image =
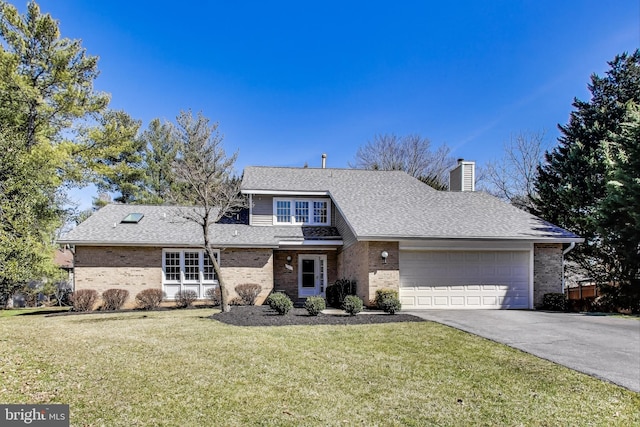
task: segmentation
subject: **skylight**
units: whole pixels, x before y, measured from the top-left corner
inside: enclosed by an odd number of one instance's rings
[[[144,216],[144,214],[140,213],[131,213],[126,216],[126,217],[122,219],[121,223],[138,223]]]

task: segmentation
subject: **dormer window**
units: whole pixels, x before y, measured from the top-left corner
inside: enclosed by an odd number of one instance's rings
[[[330,200],[328,199],[274,198],[274,224],[281,225],[330,225]]]

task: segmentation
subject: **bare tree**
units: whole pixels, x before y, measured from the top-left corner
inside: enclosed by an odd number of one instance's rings
[[[536,132],[523,132],[511,135],[509,140],[504,144],[504,154],[501,159],[487,164],[486,171],[487,191],[495,196],[507,201],[517,207],[530,211],[534,210],[535,184],[538,173],[538,167],[542,160],[547,147],[544,130]]]
[[[426,183],[431,183],[441,188],[446,188],[448,180],[448,173],[455,165],[455,160],[450,154],[450,148],[443,144],[434,151],[429,140],[418,135],[409,135],[401,137],[394,134],[375,135],[373,140],[358,148],[354,163],[350,167],[361,169],[384,170],[402,170]]]
[[[199,225],[202,229],[204,248],[214,268],[221,291],[221,309],[226,312],[230,310],[229,295],[209,238],[209,230],[212,225],[246,205],[246,200],[239,192],[240,181],[235,178],[233,168],[238,152],[228,157],[223,147],[223,137],[218,130],[218,123],[210,124],[209,120],[200,114],[194,118],[191,112],[182,112],[177,118],[177,129],[178,153],[173,165],[178,182],[184,183],[185,192],[181,192],[175,199],[192,206],[183,211],[184,218]]]

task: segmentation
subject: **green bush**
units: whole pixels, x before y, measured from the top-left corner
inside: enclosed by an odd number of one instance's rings
[[[358,297],[354,295],[347,295],[344,300],[343,305],[343,309],[352,316],[353,316],[362,311],[363,307],[363,301]]]
[[[262,289],[260,285],[256,284],[240,284],[235,287],[235,290],[239,297],[242,301],[243,305],[254,305],[257,297]]]
[[[145,310],[149,310],[157,308],[165,295],[161,289],[145,289],[137,294],[135,298],[138,308]]]
[[[304,307],[311,316],[317,316],[320,312],[326,308],[326,304],[324,298],[317,296],[308,297],[305,301]]]
[[[190,307],[197,298],[197,293],[193,290],[182,290],[177,292],[175,296],[176,307],[181,308],[185,308]]]
[[[343,303],[346,296],[351,295],[356,295],[356,282],[351,280],[345,279],[339,279],[332,285],[328,286],[326,290],[327,302],[328,305],[335,308],[342,308]]]
[[[375,301],[375,305],[380,309],[389,314],[394,314],[401,309],[401,304],[398,295],[398,291],[393,289],[387,288],[383,288],[376,291]]]
[[[102,297],[103,302],[102,309],[108,311],[113,311],[121,309],[124,304],[129,296],[129,291],[124,289],[117,289],[109,289],[103,292]]]
[[[384,288],[376,290],[375,301],[377,308],[382,309],[383,309],[382,304],[383,300],[390,297],[398,299],[399,298],[398,291],[390,288]]]
[[[543,297],[543,303],[542,307],[544,310],[555,311],[565,311],[567,306],[566,298],[565,294],[561,293],[546,293]]]
[[[285,315],[293,308],[293,304],[291,300],[285,293],[279,292],[273,292],[267,299],[267,303],[270,307],[281,315]]]
[[[97,291],[92,289],[82,289],[73,292],[71,299],[73,306],[73,311],[91,311],[98,299],[99,295]]]

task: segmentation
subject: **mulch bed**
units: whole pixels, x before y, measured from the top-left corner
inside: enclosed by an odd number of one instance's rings
[[[261,306],[233,306],[229,312],[224,313],[222,312],[212,315],[211,318],[227,324],[238,326],[277,326],[300,325],[353,325],[387,323],[408,322],[421,322],[426,320],[411,315],[398,313],[394,315],[386,314],[376,314],[360,313],[355,316],[327,314],[322,313],[317,316],[310,316],[304,308],[293,308],[290,312],[285,315],[280,315],[269,307],[265,305]]]

